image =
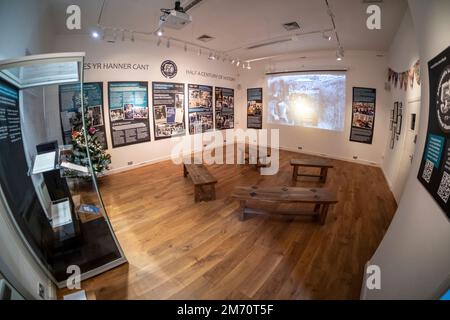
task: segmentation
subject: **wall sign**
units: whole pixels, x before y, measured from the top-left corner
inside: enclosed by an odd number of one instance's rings
[[[71,144],[72,140],[71,135],[74,121],[81,120],[80,99],[80,85],[78,84],[59,85],[59,101],[61,124],[63,136],[63,140],[65,144]],[[84,104],[86,112],[96,130],[95,135],[104,149],[108,148],[106,137],[106,133],[103,109],[104,111],[103,98],[103,82],[96,82],[92,83],[83,83]]]
[[[149,115],[148,104],[148,86],[147,82],[108,82],[108,93],[110,122],[110,126],[113,148],[151,141],[148,116]]]
[[[185,134],[185,119],[184,121],[185,108],[184,104],[185,90],[184,84],[178,83],[173,83],[153,82],[153,112],[155,139],[158,140],[183,135]]]
[[[216,129],[219,130],[230,129],[234,128],[234,89],[215,87],[215,117]]]
[[[353,90],[352,117],[350,139],[351,141],[369,144],[372,144],[373,135],[375,118],[376,98],[376,89],[370,88],[366,88],[354,87]]]
[[[162,73],[164,77],[171,79],[175,77],[176,76],[178,71],[177,66],[174,62],[170,60],[165,60],[161,65],[161,73]]]
[[[450,219],[450,206],[449,202],[450,190],[450,86],[450,47],[449,47],[428,63],[429,73],[430,103],[429,101],[429,116],[427,138],[424,152],[418,175],[419,180],[433,197]]]
[[[213,119],[213,109],[212,102],[213,88],[212,86],[200,85],[189,84],[188,87],[189,133],[194,134],[201,133],[213,130],[214,126]]]
[[[247,90],[247,128],[262,129],[263,102],[263,88],[252,88]]]

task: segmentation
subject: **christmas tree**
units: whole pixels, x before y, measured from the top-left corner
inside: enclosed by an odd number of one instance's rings
[[[97,131],[95,127],[92,126],[92,118],[88,115],[85,117],[86,135],[83,126],[82,117],[81,113],[77,113],[76,117],[72,121],[72,142],[73,150],[69,160],[71,162],[83,166],[89,166],[89,163],[87,155],[88,149],[91,160],[93,169],[97,177],[98,176],[105,172],[104,171],[108,170],[109,165],[111,162],[111,156],[105,152],[102,145],[99,141],[96,135]],[[77,176],[74,172],[70,172],[70,176]]]

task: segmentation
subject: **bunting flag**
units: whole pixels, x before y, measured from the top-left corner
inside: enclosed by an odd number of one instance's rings
[[[389,68],[388,71],[388,82],[393,83],[395,88],[400,87],[400,89],[404,89],[406,92],[409,83],[410,88],[413,88],[414,83],[414,79],[419,86],[421,82],[420,79],[420,61],[418,60],[409,70],[402,72],[397,72]]]

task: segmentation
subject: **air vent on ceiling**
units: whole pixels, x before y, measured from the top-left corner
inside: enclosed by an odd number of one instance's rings
[[[283,26],[287,31],[298,30],[300,29],[300,25],[297,22],[293,21],[295,22],[291,22],[283,24]]]
[[[280,39],[282,40],[277,40],[269,42],[259,44],[248,47],[247,48],[248,50],[255,49],[267,46],[269,46],[286,42],[291,41],[291,39]]]
[[[214,37],[213,37],[205,34],[197,38],[199,40],[203,42],[208,42],[214,39]]]

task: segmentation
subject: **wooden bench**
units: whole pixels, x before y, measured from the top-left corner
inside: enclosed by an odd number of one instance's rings
[[[183,164],[183,171],[184,177],[190,176],[192,181],[194,184],[194,190],[195,202],[215,200],[216,198],[215,189],[215,185],[218,181],[207,169],[204,165],[200,164]]]
[[[293,173],[292,178],[293,182],[296,182],[298,177],[302,176],[305,177],[315,177],[319,178],[319,181],[325,183],[328,173],[328,169],[333,168],[333,166],[330,161],[326,160],[318,159],[314,160],[310,160],[292,159],[290,163],[293,168]],[[320,175],[310,174],[299,174],[299,167],[308,168],[320,168]]]
[[[329,206],[338,203],[337,197],[335,192],[329,189],[321,189],[323,188],[314,189],[290,187],[254,187],[236,187],[233,192],[232,197],[240,200],[240,220],[244,222],[247,214],[284,215],[295,215],[302,216],[307,215],[315,217],[321,225],[325,224]],[[265,211],[248,208],[248,201],[268,203],[289,204],[314,204],[314,210],[309,212],[301,212],[297,210],[293,211],[280,211],[274,214],[271,214]]]

